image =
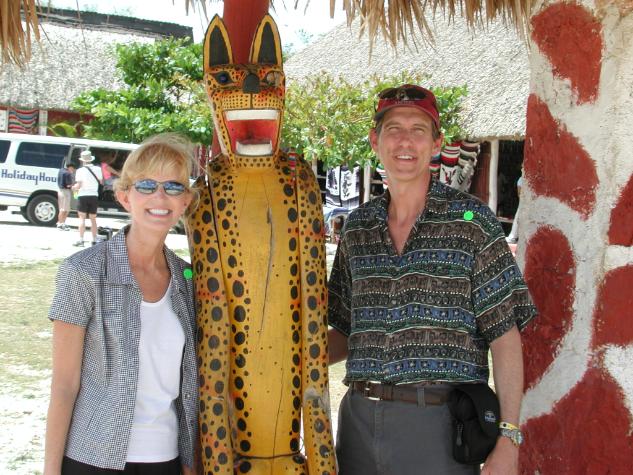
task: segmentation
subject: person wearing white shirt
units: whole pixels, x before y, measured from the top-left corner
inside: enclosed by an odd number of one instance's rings
[[[94,157],[89,150],[81,151],[80,159],[82,166],[76,171],[75,182],[72,189],[77,192],[78,201],[79,231],[79,240],[73,245],[81,247],[84,247],[85,217],[89,217],[91,224],[92,244],[96,244],[97,228],[97,224],[96,220],[98,203],[99,187],[103,182],[103,177],[101,168],[90,164],[94,161]]]

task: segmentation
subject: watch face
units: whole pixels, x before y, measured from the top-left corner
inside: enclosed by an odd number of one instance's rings
[[[522,433],[519,431],[518,430],[515,434],[516,441],[517,445],[519,445],[523,443],[524,439]]]
[[[504,428],[500,430],[501,434],[502,435],[508,437],[517,446],[523,443],[523,437],[522,433],[518,430],[512,429],[506,429]]]

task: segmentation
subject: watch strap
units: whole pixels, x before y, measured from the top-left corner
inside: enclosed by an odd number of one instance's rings
[[[499,423],[499,428],[502,429],[516,430],[520,430],[519,427],[507,422],[503,421]]]

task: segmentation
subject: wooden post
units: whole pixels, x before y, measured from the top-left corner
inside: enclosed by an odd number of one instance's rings
[[[490,162],[488,180],[489,195],[488,206],[496,215],[498,200],[498,186],[497,182],[499,154],[499,139],[494,139],[490,141]]]
[[[368,164],[363,167],[363,194],[361,204],[369,201],[370,197],[372,178],[372,167]]]

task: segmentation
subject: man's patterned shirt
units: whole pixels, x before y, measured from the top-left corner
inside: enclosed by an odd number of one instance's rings
[[[466,382],[488,382],[488,355],[489,343],[516,325],[521,329],[537,314],[526,285],[505,240],[502,228],[490,209],[472,196],[432,180],[427,197],[426,208],[415,223],[400,256],[396,251],[388,232],[387,219],[389,192],[361,206],[349,215],[337,252],[329,283],[329,324],[348,336],[349,352],[345,382],[364,380],[388,383],[411,383],[423,381]]]

